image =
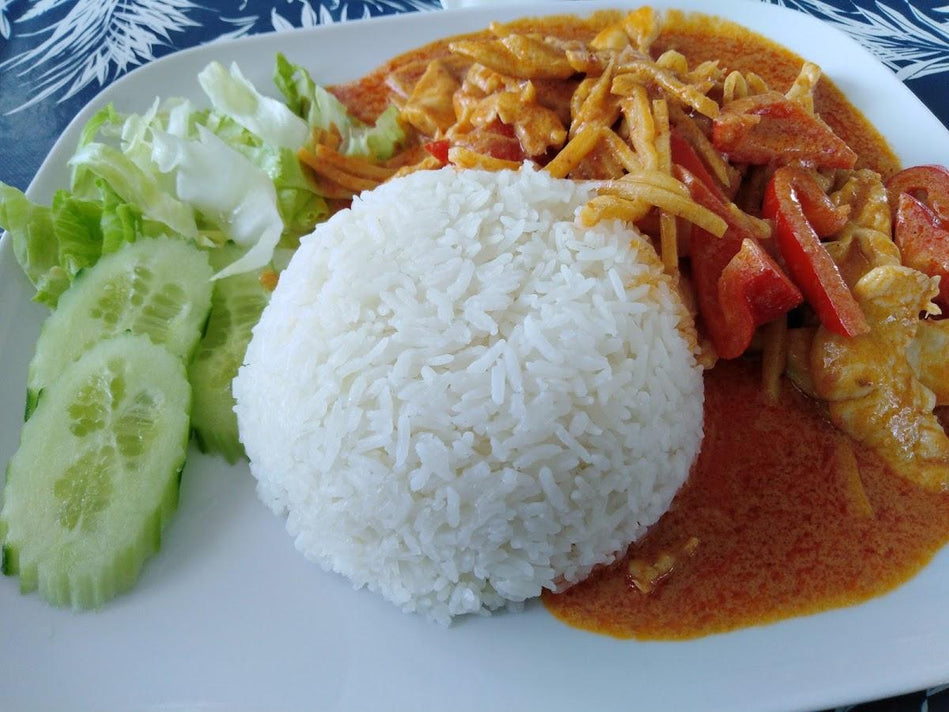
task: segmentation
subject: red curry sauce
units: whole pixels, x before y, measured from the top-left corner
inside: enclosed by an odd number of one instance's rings
[[[569,625],[619,637],[650,639],[685,639],[857,603],[892,589],[916,574],[949,539],[949,496],[930,493],[896,476],[875,456],[835,429],[825,417],[822,406],[785,383],[778,403],[768,404],[761,393],[760,365],[751,361],[721,362],[706,375],[705,438],[700,457],[670,510],[623,559],[562,594],[544,593],[543,602],[556,617]],[[655,50],[678,49],[693,63],[715,58],[728,68],[756,72],[777,89],[785,90],[797,75],[803,60],[779,45],[728,22],[704,16],[670,13]],[[815,109],[860,156],[858,167],[870,167],[886,177],[899,170],[899,162],[878,133],[829,81],[822,80],[815,97]],[[370,120],[388,104],[385,77],[395,71],[424,67],[424,60],[446,54],[447,38],[399,57],[357,82],[333,90],[360,117]],[[652,560],[664,552],[676,552],[676,566],[648,595],[632,584],[627,572],[630,559]],[[588,38],[595,31],[564,18],[521,21],[520,26],[553,34]],[[856,458],[860,482],[853,482],[853,469],[838,466],[847,453]]]
[[[702,451],[687,483],[666,515],[622,561],[560,595],[545,594],[544,603],[555,616],[572,625],[620,637],[655,639],[690,638],[856,603],[897,587],[924,566],[949,538],[949,497],[925,491],[895,475],[874,455],[851,442],[869,510],[839,464],[850,440],[827,421],[822,406],[785,383],[779,402],[767,404],[760,385],[760,365],[750,361],[721,362],[706,375],[705,435]],[[666,551],[680,551],[691,537],[698,540],[693,553],[679,555],[675,569],[648,594],[641,593],[627,578],[627,561],[637,556],[649,560]]]

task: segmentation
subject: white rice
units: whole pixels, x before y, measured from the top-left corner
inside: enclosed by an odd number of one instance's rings
[[[379,593],[400,607],[447,623],[451,616],[500,608],[580,581],[597,565],[611,562],[660,517],[687,476],[701,442],[703,388],[692,323],[649,242],[616,222],[585,229],[575,225],[574,212],[592,195],[590,187],[527,169],[497,173],[448,169],[400,178],[362,196],[302,241],[255,330],[234,390],[241,433],[262,500],[283,515],[299,550],[319,564]]]

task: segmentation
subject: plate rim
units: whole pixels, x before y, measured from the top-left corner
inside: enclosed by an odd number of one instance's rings
[[[45,158],[26,191],[32,199],[45,199],[52,183],[63,177],[63,156],[71,155],[78,131],[92,113],[116,95],[128,94],[127,87],[149,81],[152,74],[166,72],[176,63],[186,64],[203,61],[202,57],[226,51],[239,53],[242,47],[271,47],[278,33],[268,33],[194,47],[168,55],[135,69],[114,82],[90,100],[70,122]],[[444,22],[423,19],[429,17],[463,18],[466,23],[499,12],[495,7],[470,7],[365,19],[342,24],[298,29],[279,34],[281,38],[293,35],[298,38],[322,37],[326,34],[362,33],[366,28],[411,25],[421,22],[433,22],[440,26]],[[653,2],[653,6],[674,7],[729,18],[716,9],[722,7],[752,9],[778,18],[789,12],[811,23],[815,23],[860,52],[882,71],[889,72],[870,52],[840,30],[794,9],[751,0],[725,0],[709,9],[699,0],[685,0],[681,2]],[[897,682],[893,677],[878,676],[868,694],[876,698],[924,688],[949,680],[949,662],[939,665],[930,657],[931,665],[915,667],[911,674],[903,674]],[[635,7],[642,3],[616,3],[587,1],[581,4],[520,3],[503,6],[505,16],[515,12],[522,14],[585,14],[596,9],[620,6]],[[822,696],[799,691],[798,697],[784,697],[783,704],[763,705],[759,709],[787,709],[791,707],[814,707],[848,703],[870,698],[857,698],[839,688],[831,695]],[[921,111],[927,113],[947,137],[949,132],[924,104],[894,75],[893,79],[902,90],[901,101],[912,99],[914,112]],[[19,268],[12,259],[12,249],[5,235],[0,242],[0,263],[6,271]],[[949,573],[949,555],[944,548],[917,578],[938,563],[944,572]],[[783,625],[779,623],[752,630],[743,637],[757,638],[760,633]],[[663,647],[695,644],[696,640],[680,643],[633,643]],[[791,620],[814,619],[827,614],[817,614]],[[846,608],[827,612],[832,614],[847,610],[852,617],[852,608]],[[867,606],[881,599],[873,599],[854,608]],[[423,621],[416,621],[416,625],[428,625]],[[743,20],[732,20],[744,24]],[[711,636],[717,640],[722,636]]]

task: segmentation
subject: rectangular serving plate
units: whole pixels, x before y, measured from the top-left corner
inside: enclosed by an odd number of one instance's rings
[[[523,612],[460,620],[447,629],[401,612],[375,595],[358,590],[297,554],[279,519],[257,501],[247,465],[230,466],[192,450],[183,479],[180,509],[135,589],[96,612],[78,613],[50,608],[33,595],[19,595],[16,579],[0,579],[0,709],[202,710],[393,710],[578,709],[772,710],[817,709],[926,687],[949,680],[949,555],[944,549],[917,577],[895,591],[861,605],[686,642],[627,642],[574,630],[557,622],[536,601]],[[120,111],[141,112],[158,96],[184,96],[204,104],[195,74],[210,61],[235,62],[256,85],[267,92],[277,51],[310,68],[317,81],[328,84],[356,78],[401,52],[442,37],[483,28],[494,20],[638,5],[588,2],[567,4],[505,5],[390,17],[211,44],[171,55],[138,69],[106,89],[75,118],[42,165],[27,194],[43,203],[68,182],[68,162],[83,124],[96,109],[112,101]],[[651,5],[716,14],[764,34],[818,64],[880,130],[905,164],[949,163],[949,132],[894,75],[846,35],[808,16],[761,2],[691,0]],[[0,244],[0,358],[6,374],[0,381],[0,461],[6,462],[15,450],[22,418],[27,367],[45,310],[30,301],[33,290],[16,265],[8,238]]]

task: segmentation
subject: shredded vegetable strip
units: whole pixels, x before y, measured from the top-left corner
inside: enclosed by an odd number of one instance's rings
[[[782,316],[766,325],[763,330],[764,341],[762,355],[762,380],[763,390],[769,402],[776,403],[780,394],[781,378],[786,369],[788,352],[788,331],[786,317]]]
[[[663,173],[671,175],[672,166],[670,142],[670,129],[668,104],[665,100],[657,99],[652,102],[652,111],[654,119],[655,133],[654,143],[658,159],[658,169]]]
[[[599,195],[587,202],[580,211],[580,220],[582,225],[591,226],[603,220],[616,219],[628,222],[636,222],[644,217],[652,207],[647,202],[640,200],[629,200],[608,195]]]
[[[726,77],[723,83],[723,98],[722,102],[724,106],[735,100],[758,94],[767,92],[769,88],[765,81],[757,75],[753,73],[744,74],[736,70],[729,73]]]
[[[633,201],[642,201],[685,219],[719,238],[726,232],[727,224],[720,216],[693,201],[688,195],[683,196],[680,190],[672,190],[667,186],[660,184],[664,181],[645,179],[631,174],[618,180],[610,181],[599,189],[600,194],[611,195]]]
[[[620,111],[616,98],[611,94],[610,89],[613,72],[613,65],[611,61],[604,72],[593,84],[576,111],[569,129],[569,135],[573,137],[586,126],[592,124],[607,127],[613,124],[619,115]]]
[[[553,160],[549,162],[545,168],[553,177],[564,178],[593,150],[602,136],[601,127],[594,124],[588,124],[579,131],[561,150]]]
[[[301,149],[298,153],[298,158],[318,175],[353,193],[373,189],[383,181],[375,179],[366,178],[351,174],[325,161],[321,160],[313,153],[305,149]]]
[[[654,141],[661,173],[671,175],[672,165],[670,139],[669,109],[667,103],[661,99],[653,100],[652,109],[656,131],[656,136]],[[678,273],[678,253],[676,216],[667,210],[660,210],[660,255],[667,273],[674,275]],[[684,64],[686,58],[680,56]]]
[[[655,126],[647,91],[641,84],[630,88],[630,95],[620,103],[620,108],[628,126],[631,143],[644,169],[657,169],[659,164],[659,158],[656,152],[654,141],[655,137]]]
[[[809,62],[805,62],[793,84],[786,93],[787,98],[800,104],[806,108],[810,113],[814,113],[814,91],[820,79],[822,73],[820,67],[813,63]]]
[[[644,81],[655,84],[672,96],[709,118],[715,118],[719,112],[719,106],[715,101],[693,87],[682,82],[673,73],[663,69],[650,62],[639,60],[622,64],[617,69],[617,75],[613,81],[612,89],[613,93],[623,96],[629,95],[634,87],[641,86]]]
[[[317,144],[313,147],[312,152],[314,158],[350,175],[369,180],[385,181],[395,173],[395,169],[374,164],[362,157],[346,156],[327,146]]]
[[[628,173],[640,172],[643,168],[642,163],[627,143],[611,129],[605,128],[600,130],[601,135],[613,152],[615,156],[623,166]]]
[[[521,164],[517,162],[508,160],[495,158],[484,154],[478,153],[467,148],[458,146],[450,148],[448,152],[449,162],[459,167],[466,168],[477,168],[485,170],[502,170],[506,169],[517,170]]]

